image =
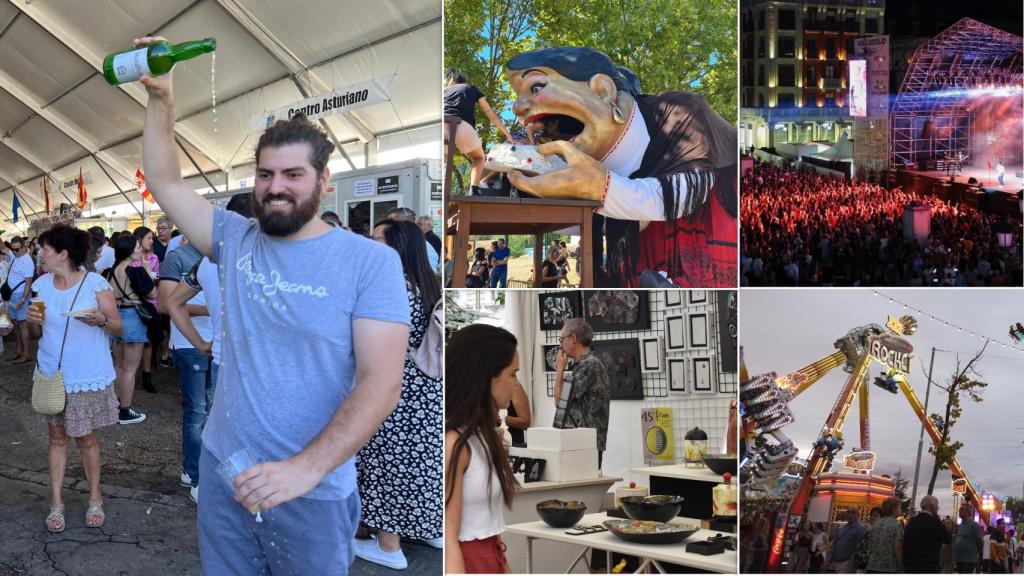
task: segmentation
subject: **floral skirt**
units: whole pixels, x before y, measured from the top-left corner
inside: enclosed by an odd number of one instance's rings
[[[66,393],[66,403],[64,411],[56,415],[42,417],[43,421],[48,425],[64,427],[67,435],[76,438],[86,436],[96,429],[118,423],[118,403],[113,386],[109,385],[104,390]]]

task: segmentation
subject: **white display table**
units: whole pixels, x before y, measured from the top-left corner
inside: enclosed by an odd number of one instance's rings
[[[552,528],[539,519],[531,522],[509,525],[506,532],[507,536],[517,535],[526,539],[527,547],[527,564],[525,573],[570,573],[575,567],[577,572],[581,572],[582,564],[578,561],[591,549],[630,555],[643,559],[639,571],[651,566],[660,573],[665,573],[662,562],[718,573],[738,573],[738,556],[736,551],[726,551],[721,554],[707,556],[686,552],[686,543],[703,540],[721,533],[702,529],[680,544],[639,544],[627,542],[606,531],[593,534],[575,536],[566,534],[566,528]],[[599,525],[609,518],[605,513],[587,514],[579,523],[583,525]],[[556,555],[541,551],[541,546],[548,546],[557,542],[565,551]],[[700,520],[677,518],[672,523],[699,524]],[[561,564],[552,570],[548,564]],[[544,566],[539,564],[542,560],[547,560]],[[519,572],[514,566],[512,572]]]
[[[565,501],[576,500],[585,502],[589,511],[596,512],[602,510],[602,503],[611,486],[623,479],[618,477],[603,476],[591,479],[560,482],[538,482],[525,484],[514,497],[512,509],[505,512],[506,525],[510,525],[540,521],[535,504],[545,500],[556,499]],[[513,573],[526,573],[529,550],[526,536],[507,532],[501,537],[507,546],[506,555]],[[549,573],[565,569],[561,561],[567,553],[564,545],[556,542],[544,542],[535,546],[539,559],[536,563],[539,573]]]

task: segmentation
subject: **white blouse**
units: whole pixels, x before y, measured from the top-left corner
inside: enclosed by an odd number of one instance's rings
[[[55,289],[53,273],[43,274],[32,286],[46,304],[45,315],[37,359],[37,370],[44,375],[53,375],[57,369],[66,325],[67,335],[61,367],[67,393],[103,390],[111,384],[116,376],[110,351],[109,338],[102,328],[87,325],[77,319],[61,316],[62,312],[70,311],[79,287],[77,283],[67,290]],[[83,280],[84,284],[74,304],[74,309],[98,308],[97,293],[112,290],[107,280],[95,273],[87,273]]]
[[[504,511],[504,503],[499,476],[493,466],[484,445],[475,433],[469,438],[470,456],[469,462],[463,477],[462,514],[458,539],[463,542],[484,539],[505,532]]]

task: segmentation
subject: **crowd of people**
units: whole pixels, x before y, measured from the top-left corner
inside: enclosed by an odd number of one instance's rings
[[[760,163],[744,175],[741,199],[741,286],[1021,286],[1023,282],[1020,227],[1013,228],[1013,247],[1000,247],[995,233],[1002,220],[966,206],[896,188],[889,190],[874,184],[841,179]],[[902,218],[904,207],[917,202],[930,205],[931,229],[926,242],[904,238]]]
[[[101,228],[85,231],[58,223],[34,241],[14,237],[0,259],[0,284],[12,283],[0,311],[14,321],[0,335],[16,332],[17,349],[8,359],[21,365],[35,360],[32,387],[55,383],[63,388],[63,409],[44,416],[49,435],[50,508],[44,522],[51,533],[65,530],[63,487],[69,437],[77,440],[90,491],[84,524],[95,529],[108,520],[102,496],[99,429],[112,424],[141,424],[147,416],[133,408],[133,395],[141,369],[141,387],[156,393],[149,373],[163,361],[177,368],[182,397],[182,483],[196,502],[200,557],[206,573],[303,573],[346,573],[354,556],[395,569],[407,568],[400,539],[414,539],[442,548],[442,394],[439,302],[443,302],[434,246],[413,212],[399,207],[374,226],[371,239],[345,230],[328,217],[318,217],[321,194],[330,176],[326,163],[334,147],[324,133],[300,114],[265,130],[256,147],[256,182],[253,192],[232,198],[226,209],[216,208],[182,180],[173,138],[174,110],[170,76],[142,78],[149,94],[144,153],[147,183],[167,217],[158,220],[156,232],[144,227],[106,239]],[[161,316],[168,318],[169,332],[165,336]],[[172,239],[174,221],[181,233]]]
[[[868,524],[861,523],[861,509],[854,507],[843,510],[840,522],[829,532],[824,525],[805,521],[798,529],[788,568],[790,573],[921,573],[998,574],[1019,572],[1024,554],[1024,545],[1016,531],[1001,518],[990,525],[980,524],[975,519],[975,510],[971,504],[962,504],[958,511],[959,521],[939,514],[939,500],[931,495],[921,498],[920,509],[905,518],[900,516],[900,500],[894,497],[886,499],[881,506],[871,509]],[[744,574],[764,572],[770,535],[767,519],[762,517],[743,567]]]
[[[507,288],[509,278],[508,265],[511,256],[511,252],[503,237],[490,243],[490,249],[480,246],[473,249],[465,284],[465,288]],[[568,278],[570,269],[569,258],[576,258],[576,272],[579,273],[579,261],[578,246],[576,253],[570,250],[565,242],[554,238],[547,247],[543,248],[545,257],[541,267],[541,280],[543,288],[555,288],[568,285]],[[447,277],[451,277],[451,266],[448,266]]]

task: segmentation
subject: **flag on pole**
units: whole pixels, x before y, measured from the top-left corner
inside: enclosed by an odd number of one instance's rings
[[[77,205],[78,209],[84,209],[87,202],[87,194],[82,173],[82,169],[80,166],[80,175],[78,183],[79,195]]]
[[[51,211],[50,200],[48,190],[48,178],[45,173],[42,177],[42,188],[44,197],[45,207],[44,212],[48,215]]]
[[[138,166],[135,176],[135,184],[136,188],[140,193],[143,198],[151,203],[155,203],[155,199],[146,184],[144,174]]]
[[[12,194],[13,198],[12,205],[12,211],[13,215],[12,220],[13,223],[17,223],[19,218],[18,212],[21,208],[21,205],[17,195],[17,191],[12,188]]]

